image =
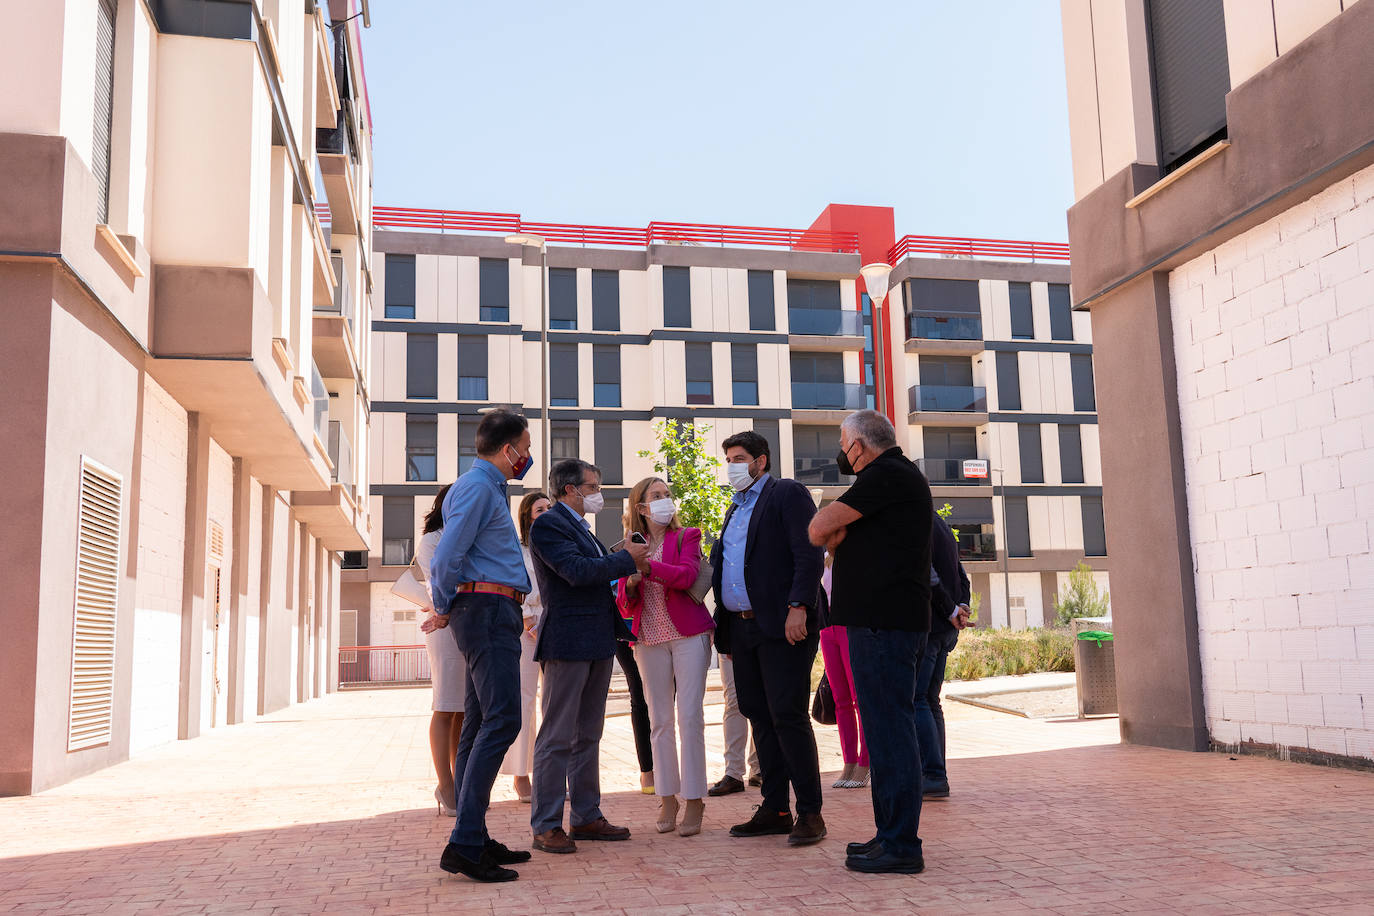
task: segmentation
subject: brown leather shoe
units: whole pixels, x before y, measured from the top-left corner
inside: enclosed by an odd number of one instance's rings
[[[588,824],[577,826],[573,826],[571,836],[575,840],[621,841],[630,839],[630,832],[629,828],[611,825],[603,816]]]
[[[561,826],[534,836],[532,845],[534,849],[557,854],[567,854],[576,852],[576,844],[565,832]]]
[[[790,846],[810,845],[818,842],[825,838],[827,834],[826,826],[822,817],[819,813],[799,814],[787,841]]]

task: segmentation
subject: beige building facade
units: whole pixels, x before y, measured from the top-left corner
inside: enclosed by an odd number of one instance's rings
[[[1229,748],[1367,766],[1374,757],[1374,432],[1374,60],[1374,5],[1366,0],[1196,0],[1064,0],[1062,5],[1076,200],[1069,214],[1075,308],[1090,313],[1097,366],[1107,534],[1111,542],[1122,736],[1129,741],[1190,749]]]
[[[0,576],[5,643],[0,650],[0,795],[36,792],[168,741],[191,737],[320,695],[333,687],[341,550],[367,548],[371,526],[368,502],[371,127],[362,72],[356,4],[171,0],[6,0],[0,47],[0,105],[0,363],[9,395],[0,413],[6,483],[0,534],[10,558]],[[315,207],[332,212],[332,235],[324,233]]]

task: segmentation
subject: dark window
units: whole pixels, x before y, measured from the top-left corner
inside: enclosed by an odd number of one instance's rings
[[[593,330],[602,331],[620,331],[620,289],[619,272],[614,270],[602,270],[594,269],[591,274],[592,288]]]
[[[1010,317],[1011,321],[1011,334],[1012,338],[1030,339],[1034,337],[1034,327],[1030,288],[1030,284],[1025,282],[1009,282]]]
[[[768,469],[774,476],[780,476],[780,471],[778,463],[780,454],[780,442],[779,421],[775,419],[756,420],[753,425],[753,430],[766,439],[770,447],[770,465]]]
[[[603,485],[623,485],[623,454],[621,424],[617,421],[595,421],[594,426],[594,455],[593,462],[601,469]]]
[[[842,354],[831,353],[794,352],[790,354],[791,379],[793,383],[842,383],[844,379]]]
[[[592,352],[593,369],[594,407],[621,407],[621,381],[620,350],[618,346],[610,345],[595,345]]]
[[[1166,175],[1226,135],[1226,96],[1230,88],[1223,0],[1150,0],[1147,5],[1151,66],[1161,172]]]
[[[341,568],[357,570],[362,569],[367,569],[368,565],[368,551],[343,551],[341,555]]]
[[[458,419],[458,452],[459,460],[458,473],[462,474],[471,469],[478,456],[476,446],[477,431],[481,418],[474,416],[463,416]]]
[[[1044,483],[1042,443],[1039,424],[1017,424],[1018,433],[1021,479],[1023,483]]]
[[[733,404],[743,406],[759,404],[757,348],[755,344],[731,344],[732,388]]]
[[[92,170],[97,184],[97,222],[103,224],[110,222],[108,210],[111,170],[111,146],[114,80],[114,65],[116,0],[101,0],[97,5],[95,77],[94,94],[94,131],[92,139]]]
[[[551,459],[554,463],[561,459],[578,457],[580,452],[580,441],[579,422],[575,420],[552,420],[550,432]]]
[[[1074,340],[1070,292],[1068,284],[1048,284],[1048,292],[1051,336],[1053,340]]]
[[[483,321],[509,321],[509,262],[505,259],[481,258],[479,262],[479,318]]]
[[[385,254],[385,318],[414,318],[415,314],[416,290],[415,255]]]
[[[664,266],[663,271],[663,288],[664,322],[665,327],[691,327],[690,267],[672,267]]]
[[[1081,507],[1085,556],[1107,556],[1102,498],[1099,496],[1082,496]]]
[[[750,329],[756,331],[772,331],[776,329],[774,287],[774,276],[772,271],[762,270],[748,270],[748,298]]]
[[[488,396],[488,346],[486,337],[459,336],[457,345],[458,377],[458,400],[472,400],[485,401]]]
[[[406,367],[407,389],[407,398],[420,399],[437,399],[437,336],[432,334],[407,334],[407,360]]]
[[[408,496],[383,496],[383,550],[382,563],[386,565],[403,566],[410,563],[414,552],[415,523],[414,500]]]
[[[924,426],[922,430],[924,456],[918,463],[932,485],[964,484],[965,480],[962,468],[963,460],[977,458],[976,443],[976,433],[974,429],[961,427],[947,428]],[[975,483],[987,483],[975,479]]]
[[[1033,555],[1031,550],[1027,498],[1023,496],[1004,496],[1006,536],[1009,557],[1029,557]]]
[[[913,313],[927,314],[940,313],[950,313],[979,316],[981,312],[978,284],[977,280],[953,280],[947,279],[913,278],[907,283],[909,310]]]
[[[837,485],[851,482],[853,477],[840,474],[836,460],[839,449],[839,426],[814,427],[793,425],[794,478],[801,482],[810,485]]]
[[[1070,354],[1071,374],[1074,407],[1075,411],[1096,411],[1092,358],[1090,354]]]
[[[996,355],[996,373],[998,393],[999,410],[1021,410],[1021,403],[1019,377],[1019,362],[1017,353],[998,351]]]
[[[571,330],[577,328],[577,281],[575,268],[549,268],[549,328],[556,330]]]
[[[1059,447],[1061,467],[1061,479],[1063,483],[1084,483],[1084,477],[1081,438],[1081,426],[1074,424],[1063,424],[1058,426]]]
[[[408,414],[406,418],[406,481],[433,481],[437,479],[437,416]]]
[[[788,304],[789,310],[796,309],[838,311],[841,307],[840,285],[838,281],[829,280],[795,279],[788,278],[787,282]]]
[[[920,355],[919,360],[919,376],[921,386],[973,386],[972,360],[967,357],[949,357]]]
[[[686,404],[713,404],[711,343],[686,343],[685,348],[686,376]]]
[[[595,517],[594,522],[596,536],[608,548],[622,540],[624,536],[623,521],[623,499],[606,499],[604,507]]]
[[[551,406],[578,406],[578,348],[576,344],[549,344],[549,385]]]

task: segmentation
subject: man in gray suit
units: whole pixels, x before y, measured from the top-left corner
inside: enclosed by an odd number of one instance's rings
[[[633,638],[616,609],[612,581],[648,569],[648,546],[630,543],[612,555],[594,535],[583,516],[598,513],[604,504],[600,491],[601,475],[597,467],[575,458],[556,462],[550,476],[550,492],[559,502],[535,521],[530,531],[531,551],[545,609],[534,653],[543,670],[543,719],[536,738],[532,774],[532,814],[533,848],[552,853],[575,853],[575,840],[627,840],[631,831],[610,824],[600,811],[599,748],[617,638],[628,640]],[[571,837],[562,829],[565,794],[571,802]]]

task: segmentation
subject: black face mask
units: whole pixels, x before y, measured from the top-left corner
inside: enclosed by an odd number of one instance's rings
[[[847,476],[854,476],[856,472],[849,459],[847,450],[843,450],[837,454],[837,463],[840,473]],[[854,443],[850,443],[852,447]]]

